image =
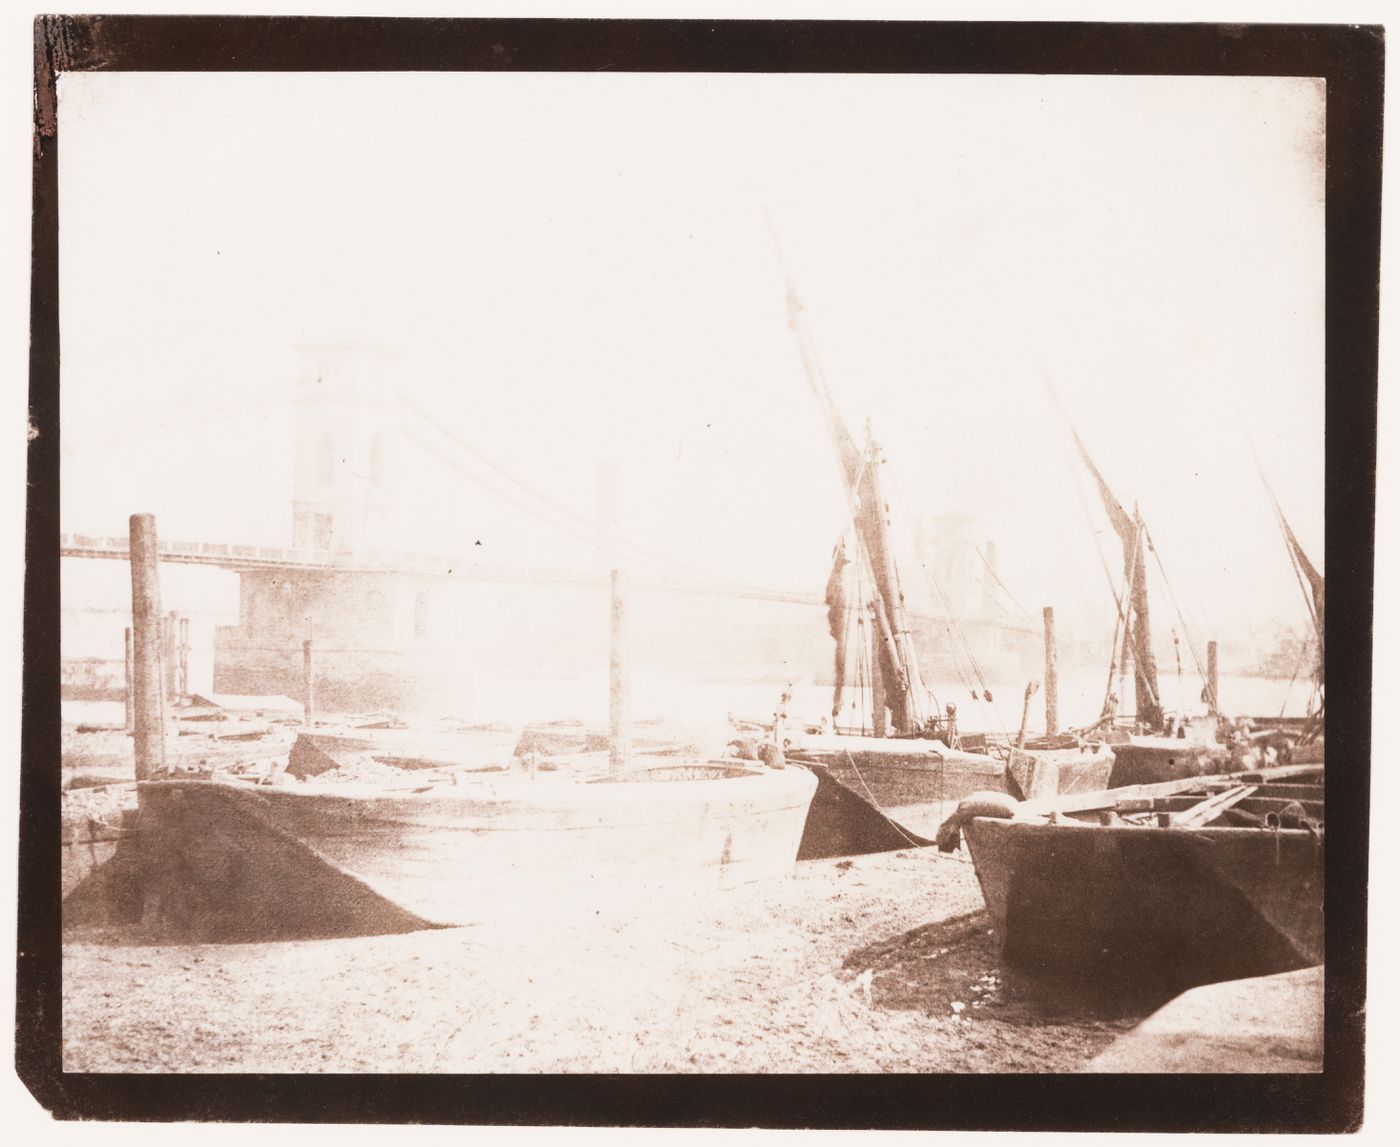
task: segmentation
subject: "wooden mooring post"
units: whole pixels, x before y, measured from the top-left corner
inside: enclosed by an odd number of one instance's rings
[[[134,731],[134,714],[135,708],[134,697],[133,632],[132,627],[126,627],[124,631],[124,650],[125,660],[124,683],[124,730],[129,734]]]
[[[163,642],[156,526],[153,514],[132,515],[129,524],[129,557],[132,580],[133,662],[133,744],[136,780],[143,781],[163,769],[165,762],[166,703],[162,653]]]
[[[1040,688],[1040,681],[1032,680],[1027,685],[1024,692],[1023,707],[1020,726],[1014,747],[1020,749],[1024,747],[1028,727],[1031,702],[1034,695]]]
[[[1057,652],[1054,615],[1053,607],[1047,606],[1043,608],[1045,657],[1044,685],[1045,691],[1046,731],[1047,736],[1055,736],[1058,732]]]
[[[631,725],[630,665],[626,603],[626,576],[621,570],[611,570],[610,685],[609,696],[609,769],[613,774],[625,769],[632,754]]]
[[[166,700],[171,704],[179,698],[179,660],[178,641],[179,615],[174,611],[170,611],[164,617],[162,628],[162,666]]]
[[[308,727],[314,724],[315,708],[315,673],[313,647],[313,640],[308,638],[303,643],[304,679],[304,715],[303,724]]]
[[[190,628],[190,620],[188,616],[181,615],[178,622],[178,668],[177,681],[178,697],[185,698],[190,695],[189,658],[191,649]]]

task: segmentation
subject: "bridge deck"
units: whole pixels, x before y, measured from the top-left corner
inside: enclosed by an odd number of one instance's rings
[[[324,551],[227,543],[174,541],[160,543],[159,554],[161,562],[210,566],[239,572],[260,569],[302,569],[352,573],[357,572],[425,574],[470,581],[607,588],[608,577],[584,571],[479,564],[447,555],[372,549],[360,552]],[[737,583],[693,582],[651,577],[632,579],[637,590],[771,602],[826,608],[826,600],[817,594]],[[127,537],[62,534],[60,540],[60,556],[128,561],[129,557]],[[1039,632],[1034,624],[1007,617],[985,618],[963,617],[958,620],[964,626],[978,622],[991,622],[1006,629]],[[938,622],[947,620],[945,615],[912,609],[907,611],[911,618]]]
[[[160,562],[211,566],[240,572],[257,569],[302,569],[353,573],[358,572],[430,574],[464,580],[607,588],[608,576],[591,572],[480,564],[446,555],[372,549],[355,553],[209,542],[174,542],[160,543]],[[638,578],[633,582],[639,589],[707,596],[724,596],[823,607],[824,599],[814,594],[738,584],[687,582],[657,578]],[[129,560],[128,538],[63,534],[60,540],[61,557]]]

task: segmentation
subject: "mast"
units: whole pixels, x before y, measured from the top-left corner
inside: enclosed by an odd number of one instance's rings
[[[896,682],[894,691],[886,693],[897,733],[913,733],[921,723],[917,699],[923,691],[905,607],[905,602],[890,538],[889,508],[881,489],[881,469],[883,455],[867,425],[867,460],[865,480],[857,495],[867,521],[861,535],[872,565],[877,593],[877,619],[888,632],[889,655]]]
[[[1129,583],[1127,632],[1133,655],[1137,720],[1148,728],[1160,728],[1165,718],[1160,704],[1155,657],[1151,648],[1150,611],[1147,590],[1146,529],[1136,506],[1131,518],[1109,488],[1075,430],[1071,427],[1076,445],[1097,486],[1107,514],[1122,545],[1126,579]]]
[[[872,588],[873,647],[872,670],[883,687],[884,703],[891,713],[895,733],[915,733],[922,724],[921,701],[922,685],[889,534],[888,509],[880,488],[881,453],[872,438],[862,452],[838,411],[818,363],[812,341],[794,285],[784,269],[789,325],[797,336],[803,365],[809,385],[825,416],[845,488],[860,558]],[[883,724],[883,713],[874,714],[877,735]]]

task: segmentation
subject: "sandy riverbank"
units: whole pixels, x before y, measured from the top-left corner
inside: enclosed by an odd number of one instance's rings
[[[1001,973],[973,871],[965,856],[922,850],[801,864],[791,879],[718,892],[702,900],[628,905],[589,922],[536,920],[529,929],[485,926],[343,940],[267,944],[156,946],[141,943],[136,930],[70,931],[64,951],[65,1071],[473,1072],[1061,1072],[1078,1070],[1130,1025],[1131,1017],[1104,1018],[1056,1008]]]

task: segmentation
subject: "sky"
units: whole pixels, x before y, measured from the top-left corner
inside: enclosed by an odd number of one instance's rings
[[[394,383],[449,429],[581,516],[596,513],[599,464],[617,467],[626,534],[685,567],[730,580],[820,592],[847,511],[832,450],[785,311],[784,266],[796,286],[826,379],[854,431],[869,421],[884,451],[897,528],[908,538],[915,515],[961,511],[997,546],[1001,577],[1028,610],[1113,618],[1101,553],[1115,566],[1116,543],[1073,454],[1063,409],[1123,502],[1140,505],[1188,621],[1203,633],[1307,617],[1253,461],[1251,440],[1302,545],[1323,563],[1323,85],[1309,79],[1128,77],[86,73],[60,78],[63,529],[120,534],[130,512],[156,512],[163,537],[289,543],[293,389],[306,370],[298,346],[348,341],[392,351]],[[499,562],[579,565],[577,546],[544,523],[509,522],[489,490],[457,480],[423,492],[418,507],[437,550],[478,541]]]

